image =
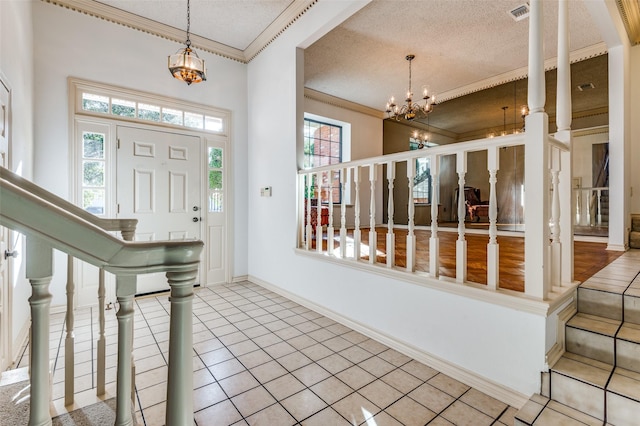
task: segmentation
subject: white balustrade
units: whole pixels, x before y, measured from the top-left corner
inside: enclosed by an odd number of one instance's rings
[[[349,182],[350,176],[349,169],[341,168],[340,171],[341,193],[341,204],[340,208],[341,216],[340,239],[340,257],[344,259],[347,257],[347,237],[346,214],[346,198],[347,194],[346,190],[348,186],[346,182]]]
[[[393,195],[395,175],[395,162],[389,162],[387,166],[388,194],[388,214],[387,223],[388,221],[386,240],[386,264],[388,268],[393,267],[395,262],[395,235],[393,230],[394,226],[393,218],[394,212],[394,200]]]
[[[406,268],[408,272],[414,272],[415,268],[416,241],[415,230],[415,216],[414,193],[415,163],[414,157],[407,160],[408,195],[408,231],[406,239]]]
[[[489,242],[487,246],[487,287],[494,290],[499,287],[499,245],[497,241],[497,215],[498,211],[496,189],[497,177],[497,173],[499,169],[499,150],[496,146],[488,149],[487,153],[490,189],[489,208]]]
[[[360,166],[355,166],[353,170],[353,175],[355,191],[354,220],[353,242],[354,246],[353,255],[355,261],[359,261],[361,254],[361,241],[360,218],[360,179],[361,175],[360,171]]]
[[[65,406],[72,404],[74,400],[74,393],[75,360],[74,335],[74,296],[75,288],[73,268],[73,256],[67,254],[67,271],[66,294],[67,297],[65,325],[66,329],[65,348]],[[98,365],[98,374],[100,370]]]
[[[369,227],[370,225],[369,236],[369,264],[376,264],[377,246],[376,217],[376,193],[375,193],[377,174],[377,166],[374,162],[369,167],[370,193],[370,205],[369,214],[370,220]]]
[[[466,214],[465,193],[465,176],[467,172],[467,157],[466,152],[458,152],[456,158],[456,169],[458,176],[458,238],[456,242],[456,282],[465,282],[467,277],[467,242],[465,238],[465,218]]]
[[[329,255],[333,255],[334,249],[334,236],[333,213],[334,208],[333,197],[333,191],[334,189],[333,184],[334,178],[333,180],[334,172],[332,171],[328,171],[329,182],[328,193],[328,201],[329,213],[327,231],[327,252]]]
[[[439,190],[440,156],[431,155],[429,160],[432,186],[431,189],[431,233],[429,246],[430,254],[429,271],[432,277],[439,277],[439,249],[438,226],[438,221],[439,211],[438,207],[440,203]]]

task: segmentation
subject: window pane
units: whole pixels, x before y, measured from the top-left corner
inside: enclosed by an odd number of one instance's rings
[[[341,146],[342,127],[333,124],[323,123],[308,119],[304,120],[304,157],[303,168],[310,168],[338,164],[341,162]],[[332,181],[332,191],[329,190],[330,186],[326,178],[323,176],[323,190],[321,194],[321,198],[324,202],[328,202],[330,191],[333,195],[334,202],[340,202],[340,189],[339,173]]]
[[[205,116],[205,130],[214,131],[222,131],[222,119],[214,117],[209,116]]]
[[[209,172],[209,189],[221,189],[223,188],[222,183],[223,185],[222,178],[222,171],[212,170],[210,171]]]
[[[135,113],[136,111],[135,106],[135,102],[131,101],[123,100],[114,98],[112,101],[111,114],[126,117],[135,117]]]
[[[83,189],[83,208],[87,211],[94,214],[99,215],[103,215],[105,212],[105,191],[102,189]]]
[[[183,125],[183,115],[182,117],[183,112],[180,110],[171,109],[167,108],[162,108],[162,122],[178,125]]]
[[[83,185],[88,186],[104,186],[104,167],[105,163],[100,161],[83,161]]]
[[[209,150],[209,168],[222,168],[222,163],[223,159],[222,157],[223,151],[221,150],[223,149],[210,147]]]
[[[83,132],[83,158],[104,158],[104,141],[105,135],[100,133]]]
[[[202,129],[203,127],[203,116],[204,115],[186,112],[184,114],[184,125],[187,127]]]
[[[152,105],[144,104],[140,103],[138,106],[138,117],[141,119],[158,122],[160,121],[160,107]]]
[[[82,93],[82,106],[84,110],[89,111],[104,113],[108,113],[109,109],[109,97],[105,96],[101,96],[87,93]]]
[[[223,193],[218,191],[212,191],[209,195],[209,212],[222,212],[223,210]]]

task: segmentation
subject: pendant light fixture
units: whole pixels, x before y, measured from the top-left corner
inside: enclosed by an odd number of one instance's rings
[[[190,32],[190,0],[187,0],[187,26],[185,48],[179,49],[175,54],[168,56],[168,67],[171,74],[177,79],[185,82],[189,85],[193,83],[198,83],[206,80],[205,60],[199,58],[196,52],[191,49]]]
[[[424,105],[420,105],[418,101],[413,101],[413,96],[411,76],[411,61],[416,58],[414,54],[408,54],[405,59],[409,62],[409,87],[406,95],[405,104],[400,106],[395,103],[395,98],[392,96],[387,103],[385,110],[389,117],[398,121],[402,119],[409,121],[421,116],[425,117],[432,111],[435,104],[435,96],[430,95],[427,88],[424,88],[422,100],[424,100]]]

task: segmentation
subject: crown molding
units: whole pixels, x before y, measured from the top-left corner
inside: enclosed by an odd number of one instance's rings
[[[603,126],[599,126],[590,128],[576,130],[572,131],[572,135],[575,139],[575,137],[579,137],[598,134],[606,134],[609,132],[609,128],[608,124]]]
[[[278,37],[314,5],[319,0],[295,0],[243,51],[192,33],[190,35],[190,39],[194,48],[243,63],[248,63]],[[90,0],[41,0],[44,2],[63,7],[68,9],[153,35],[182,44],[184,43],[185,31],[96,1]]]
[[[245,62],[249,62],[261,52],[295,22],[313,6],[319,1],[317,0],[295,0],[255,39],[244,51]]]
[[[630,41],[632,45],[640,44],[640,0],[616,0],[617,5]]]
[[[310,99],[323,103],[345,109],[371,116],[380,119],[384,119],[386,115],[382,111],[372,108],[353,102],[314,90],[309,88],[304,88],[304,97]]]
[[[521,67],[521,68],[501,74],[455,89],[438,94],[438,101],[439,103],[500,85],[514,81],[523,79],[528,77],[528,67]],[[578,62],[605,54],[607,53],[607,45],[603,42],[594,45],[579,49],[570,53],[570,63]],[[545,60],[544,65],[545,71],[551,70],[557,68],[557,57]]]

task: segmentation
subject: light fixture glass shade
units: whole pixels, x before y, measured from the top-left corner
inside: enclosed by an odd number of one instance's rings
[[[192,83],[198,83],[206,80],[205,61],[198,57],[197,53],[193,51],[188,46],[168,57],[168,67],[170,72],[175,78],[185,82],[189,85]]]

